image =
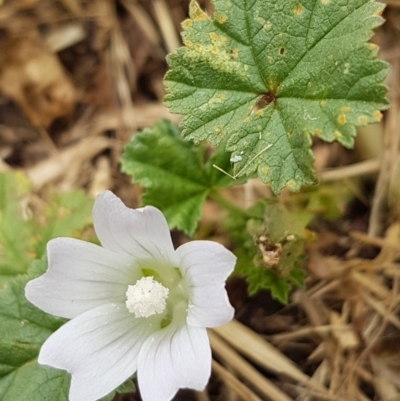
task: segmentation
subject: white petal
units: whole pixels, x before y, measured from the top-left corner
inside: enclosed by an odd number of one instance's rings
[[[167,401],[171,400],[179,388],[189,388],[197,390],[203,390],[209,379],[211,371],[211,351],[207,334],[205,329],[185,325],[179,329],[171,325],[166,328],[150,336],[143,345],[140,351],[138,366],[138,380],[139,388],[143,401]]]
[[[149,334],[149,325],[144,324],[143,319],[137,319],[128,312],[124,304],[109,305],[101,306],[91,311],[85,313],[67,323],[49,337],[42,347],[38,359],[38,363],[69,371],[72,376],[69,401],[94,401],[108,394],[132,375],[137,369],[139,350]]]
[[[233,318],[234,310],[230,304],[225,288],[225,281],[234,268],[236,260],[236,258],[231,252],[221,245],[215,242],[207,241],[193,241],[180,246],[176,251],[180,260],[179,265],[182,272],[188,283],[190,295],[187,322],[191,325],[201,327],[214,327],[219,326],[228,322]]]
[[[105,248],[119,253],[123,252],[127,254],[132,255],[137,259],[145,259],[156,260],[162,263],[171,264],[175,265],[174,256],[174,250],[168,226],[164,216],[159,210],[151,206],[147,206],[141,209],[131,209],[126,207],[123,202],[110,191],[106,191],[99,194],[96,199],[93,210],[93,218],[95,231],[101,243]]]
[[[49,242],[47,247],[48,261],[48,271],[40,277],[29,282],[26,287],[25,292],[27,299],[36,306],[48,313],[67,318],[73,318],[84,312],[103,304],[114,302],[125,302],[127,287],[141,277],[141,272],[134,264],[131,257],[120,255],[93,244],[70,238],[58,238]]]

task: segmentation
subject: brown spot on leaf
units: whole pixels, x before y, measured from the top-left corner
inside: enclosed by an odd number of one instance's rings
[[[282,252],[282,245],[279,243],[271,243],[266,236],[262,235],[257,239],[258,250],[259,249],[263,263],[264,263],[265,267],[269,269],[278,266]]]
[[[263,94],[256,104],[255,109],[256,111],[264,108],[270,104],[271,103],[275,102],[276,98],[274,94],[272,93],[266,93],[268,94]]]
[[[234,48],[236,49],[232,49],[230,52],[230,56],[233,58],[237,58],[238,56],[238,49]]]

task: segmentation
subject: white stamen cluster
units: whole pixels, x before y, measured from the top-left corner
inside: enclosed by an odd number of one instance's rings
[[[148,317],[153,315],[162,313],[165,309],[166,305],[166,300],[169,293],[169,289],[153,279],[152,275],[147,277],[144,277],[137,281],[135,285],[129,285],[126,294],[127,298],[126,305],[129,311],[139,318],[142,317]]]

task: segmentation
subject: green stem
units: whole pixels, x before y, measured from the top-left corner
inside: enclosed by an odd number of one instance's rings
[[[209,193],[209,198],[211,199],[220,206],[227,210],[228,211],[238,214],[246,214],[246,210],[243,209],[235,205],[220,194],[218,190],[211,190]]]

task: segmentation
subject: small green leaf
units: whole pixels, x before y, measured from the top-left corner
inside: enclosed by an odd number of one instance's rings
[[[241,215],[232,212],[225,224],[229,235],[236,245],[235,253],[238,258],[235,272],[245,277],[249,285],[248,289],[251,296],[261,290],[269,290],[274,298],[283,303],[287,303],[289,291],[292,285],[299,287],[304,285],[305,272],[301,268],[305,258],[304,251],[304,245],[309,239],[310,235],[306,227],[312,217],[311,213],[287,211],[281,204],[260,202]]]
[[[66,236],[79,237],[82,230],[90,225],[92,220],[91,215],[93,204],[93,200],[86,196],[83,191],[76,191],[64,193],[50,193],[47,200],[44,212],[45,223],[36,228],[38,240],[35,246],[36,257],[40,258],[44,255],[46,248],[46,244],[52,239],[57,237]]]
[[[207,139],[214,146],[226,139],[226,147],[236,161],[234,171],[238,177],[256,172],[264,183],[269,183],[276,194],[285,187],[296,191],[303,185],[315,184],[316,180],[312,166],[311,134],[329,142],[337,141],[347,148],[354,145],[355,127],[378,121],[382,118],[379,110],[387,109],[386,88],[383,84],[389,65],[376,59],[377,46],[367,43],[373,29],[382,24],[381,13],[385,5],[371,0],[333,1],[329,0],[214,0],[215,17],[211,20],[193,0],[190,5],[190,19],[183,22],[185,46],[167,57],[170,69],[165,78],[167,92],[166,104],[172,111],[183,115],[183,136],[196,142]]]
[[[3,285],[0,291],[0,400],[5,401],[25,400],[30,401],[68,401],[68,394],[70,378],[66,372],[38,365],[37,358],[41,346],[46,339],[66,321],[52,316],[41,311],[29,303],[25,298],[24,291],[26,283],[33,278],[42,274],[46,269],[46,263],[42,261],[35,261],[28,274],[14,278]]]
[[[134,183],[139,183],[146,190],[142,198],[143,204],[152,205],[162,210],[171,228],[178,228],[191,235],[194,231],[201,216],[203,204],[207,196],[212,189],[230,186],[239,183],[214,168],[212,164],[216,164],[223,170],[230,168],[229,155],[225,152],[219,152],[204,162],[205,154],[205,149],[184,141],[181,138],[179,129],[168,121],[164,120],[152,127],[134,135],[129,143],[125,148],[121,158],[122,170],[131,176]]]
[[[93,202],[81,190],[68,193],[55,193],[50,191],[42,202],[36,202],[32,211],[30,203],[30,183],[26,176],[19,172],[0,174],[0,284],[12,278],[16,275],[26,272],[33,258],[40,259],[44,255],[47,243],[50,239],[61,236],[79,236],[82,230],[91,224],[91,210]]]

